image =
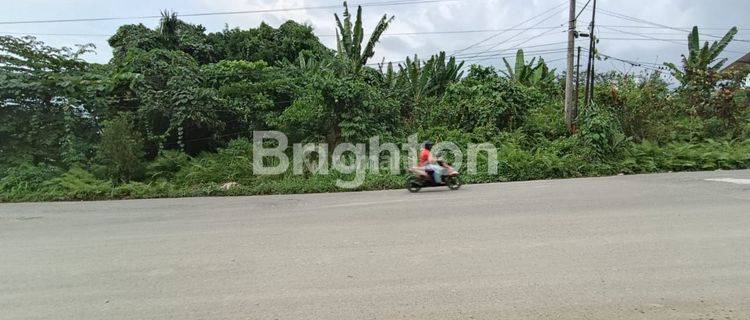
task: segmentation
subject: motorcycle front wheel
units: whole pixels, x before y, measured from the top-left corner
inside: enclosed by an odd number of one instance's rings
[[[452,190],[457,190],[461,187],[461,183],[459,177],[457,176],[450,176],[445,178],[445,182],[449,189]]]

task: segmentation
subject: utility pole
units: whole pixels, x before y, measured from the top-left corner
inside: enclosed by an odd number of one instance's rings
[[[596,1],[597,0],[593,0],[592,14],[590,35],[591,45],[591,76],[590,93],[589,102],[592,103],[594,96],[595,71],[595,58],[596,46],[595,27]]]
[[[595,38],[594,33],[595,23],[596,1],[597,0],[593,0],[593,7],[592,18],[590,26],[589,39],[589,48],[587,68],[585,90],[585,106],[588,107],[593,99],[594,86],[594,82],[595,74],[594,76],[595,44]]]
[[[576,55],[576,86],[575,91],[573,94],[573,99],[576,109],[576,113],[578,112],[578,96],[579,88],[581,84],[581,46],[578,46],[578,52]],[[578,114],[575,116],[578,117]]]
[[[576,15],[576,0],[569,0],[569,22],[568,29],[567,52],[567,66],[565,92],[565,121],[569,132],[575,132],[575,117],[576,113],[575,106],[573,102],[573,68],[575,33],[576,23],[575,19]]]

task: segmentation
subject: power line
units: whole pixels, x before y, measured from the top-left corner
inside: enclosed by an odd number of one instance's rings
[[[648,35],[669,36],[677,36],[681,38],[678,40],[686,40],[685,33],[683,32],[677,33],[679,32],[637,32],[637,34],[642,35]],[[599,34],[616,34],[623,33],[622,29],[617,29],[617,32],[596,32]],[[606,29],[608,28],[611,30],[615,30],[615,28],[613,27],[601,26],[601,25],[597,27],[601,27]]]
[[[606,27],[602,27],[602,28],[622,33],[627,34],[638,36],[642,38],[644,38],[644,40],[648,39],[653,40],[660,40],[657,38],[637,33],[621,30],[614,28]],[[682,45],[684,44],[670,40],[663,40],[666,41],[670,42]]]
[[[677,39],[655,38],[641,38],[643,37],[638,38],[616,37],[600,37],[596,39],[607,40],[632,40],[643,41],[647,41],[651,40],[656,41],[670,42],[681,45],[685,45],[682,43],[677,43],[677,41],[681,41],[685,42],[688,40],[684,39]]]
[[[123,20],[133,20],[156,19],[160,19],[162,15],[148,15],[146,16],[112,17],[78,18],[72,19],[48,19],[32,20],[10,21],[0,21],[0,25],[29,24],[52,23],[83,22]],[[250,14],[307,10],[319,10],[340,8],[340,5],[327,5],[323,6],[310,6],[286,8],[251,10],[212,12],[198,13],[179,14],[178,17],[189,17],[208,16],[227,15]],[[354,4],[354,6],[369,7],[396,6],[430,3],[453,2],[458,0],[417,0],[413,1],[399,0],[391,1]]]
[[[573,20],[576,21],[578,20],[578,18],[583,12],[587,7],[590,4],[591,0],[588,0],[578,13]]]
[[[603,9],[601,9],[602,13],[603,14],[628,21],[640,23],[678,31],[689,32],[691,31],[687,28],[679,28],[657,23],[643,19],[626,15],[611,11]],[[699,33],[701,35],[716,38],[723,38],[723,36],[719,36],[711,34]],[[750,42],[750,40],[742,39],[734,39],[735,41],[742,42]]]
[[[661,71],[666,70],[665,66],[654,63],[641,62],[620,58],[609,55],[600,52],[596,53],[606,58],[626,63],[635,67],[639,67],[651,70],[657,71]]]
[[[495,38],[505,33],[507,31],[502,31],[485,38],[477,42],[473,43],[466,47],[462,49],[454,51],[451,55],[454,55],[458,53],[463,52],[472,48]],[[521,22],[511,27],[511,28],[515,28],[519,27],[524,24],[531,21],[565,5],[567,1],[564,1],[544,11],[543,12]]]
[[[684,46],[688,39],[669,39],[652,37],[645,34],[641,33],[630,32],[609,27],[601,26],[603,28],[625,34],[628,34],[638,36],[639,38],[610,37],[603,37],[598,39],[605,40],[610,40],[635,41],[658,41],[667,42],[678,45]],[[745,52],[736,51],[730,50],[723,50],[724,52],[731,53],[740,54],[744,54]]]
[[[455,57],[457,61],[470,61],[475,58],[491,57],[493,58],[510,57],[514,57],[517,53],[493,53],[495,54],[477,55],[469,55],[462,57]],[[529,51],[524,53],[533,55],[536,54],[548,53],[552,53],[561,51],[563,49],[541,49],[543,50]],[[387,63],[398,64],[405,62],[405,60],[399,60],[395,61],[390,61]],[[368,63],[367,66],[378,66],[384,63],[379,62],[377,63]]]
[[[509,48],[501,50],[491,51],[496,53],[486,54],[473,54],[469,53],[456,55],[457,56],[450,56],[453,57],[460,61],[467,61],[472,58],[481,57],[510,57],[515,56],[516,52],[508,53],[506,52],[511,51],[515,50],[536,47],[541,47],[553,45],[558,45],[565,42],[557,42],[553,43],[549,43],[543,44],[538,45],[528,46],[524,48]],[[562,49],[542,49],[534,51],[525,51],[525,54],[532,54],[545,52],[550,51],[550,52],[555,51],[564,50]],[[405,62],[405,60],[398,60],[394,61],[389,61],[389,63],[397,64]],[[381,62],[376,63],[369,63],[366,65],[372,66],[376,66],[381,64]]]
[[[499,53],[514,50],[532,48],[543,47],[547,46],[558,45],[568,43],[565,41],[559,41],[561,42],[556,42],[546,43],[534,45],[526,46],[522,48],[521,47],[509,48],[497,50],[489,51],[490,52]],[[454,57],[459,58],[466,56],[470,56],[475,54],[469,53],[465,53],[463,54],[459,54],[454,56]]]
[[[41,36],[72,36],[95,37],[111,37],[113,34],[103,34],[81,33],[39,33],[17,32],[4,32],[0,31],[0,34],[13,35],[18,35]]]
[[[489,32],[508,31],[525,30],[522,28],[508,28],[504,29],[487,29],[465,30],[451,30],[429,31],[400,32],[396,33],[383,33],[382,36],[398,36],[421,35],[431,35],[454,34],[485,33]],[[20,35],[43,36],[71,36],[110,37],[114,34],[80,33],[46,33],[24,32],[6,32],[0,31],[0,34]],[[541,30],[556,29],[560,26],[551,26],[549,27],[539,27],[531,28],[531,30]],[[335,34],[322,34],[315,36],[319,37],[335,37]]]
[[[601,26],[611,27],[618,28],[624,28],[645,29],[664,29],[664,27],[654,26],[632,25],[598,25]],[[727,30],[731,28],[733,26],[721,27],[709,27],[699,26],[698,25],[699,29],[710,30]],[[690,27],[676,27],[674,28],[683,29],[688,29],[692,28],[692,26]],[[738,30],[746,29],[747,28],[739,27],[738,26]],[[682,31],[684,30],[679,30]]]
[[[460,59],[465,59],[467,60],[477,58],[487,58],[494,57],[492,58],[512,57],[516,56],[516,53],[496,53],[492,54],[480,54],[472,56],[467,56]],[[534,55],[563,52],[567,50],[564,48],[561,49],[549,49],[530,51],[524,52],[524,54]]]
[[[507,28],[503,29],[488,29],[466,30],[454,30],[432,31],[419,31],[411,32],[389,33],[388,32],[381,34],[384,36],[395,36],[418,35],[429,35],[434,34],[438,35],[443,34],[461,34],[476,33],[499,32],[503,32],[520,30],[524,30],[524,28]],[[552,26],[548,27],[536,27],[531,29],[541,30],[546,29],[553,29],[560,28],[557,26]],[[322,35],[318,35],[318,37],[335,37],[335,34],[324,34]]]
[[[485,57],[483,58],[481,57],[477,59],[470,59],[464,60],[462,61],[472,62],[476,62],[490,60],[499,58],[503,58],[501,57]],[[560,58],[556,58],[548,60],[545,60],[545,63],[549,63],[558,61],[568,58],[566,57],[562,57]],[[541,53],[543,54],[537,55],[540,56],[546,53]],[[565,50],[561,51],[559,52],[564,52]],[[553,53],[555,52],[551,52],[549,53]]]
[[[525,40],[513,45],[517,47],[534,39],[542,36],[550,32],[555,30],[551,29],[540,33]],[[530,27],[535,27],[544,22],[556,16],[558,12],[556,11],[544,19],[539,21]],[[526,32],[531,29],[527,29],[523,30],[516,34],[504,40],[505,42],[509,41],[518,36]],[[495,48],[504,42],[498,42],[497,43],[481,52],[479,54],[485,53]]]

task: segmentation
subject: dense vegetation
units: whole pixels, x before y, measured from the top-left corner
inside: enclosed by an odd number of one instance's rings
[[[165,12],[158,28],[125,24],[108,40],[115,53],[109,64],[89,64],[80,58],[92,47],[52,48],[31,37],[0,36],[0,201],[12,201],[320,192],[338,191],[333,182],[342,174],[320,175],[315,174],[263,176],[252,175],[252,130],[277,130],[286,133],[292,142],[365,142],[376,134],[384,141],[402,142],[416,132],[420,139],[455,142],[463,148],[470,143],[492,142],[498,147],[499,173],[464,176],[466,182],[507,181],[667,171],[750,168],[750,92],[743,83],[747,70],[724,71],[718,57],[737,31],[732,28],[724,39],[701,47],[696,28],[688,37],[690,45],[681,65],[668,65],[680,85],[669,86],[658,73],[622,74],[613,72],[597,75],[593,105],[581,109],[577,132],[568,132],[563,119],[563,79],[540,59],[527,62],[520,51],[514,67],[505,60],[506,71],[463,63],[440,52],[426,60],[415,56],[396,66],[370,64],[378,39],[393,19],[384,15],[366,42],[359,9],[355,16],[346,9],[341,17],[337,16],[338,45],[335,51],[322,45],[310,27],[289,21],[276,28],[263,24],[253,29],[226,29],[214,34]],[[360,190],[403,187],[404,177],[382,174],[372,168]],[[221,188],[225,182],[237,182],[233,188]]]

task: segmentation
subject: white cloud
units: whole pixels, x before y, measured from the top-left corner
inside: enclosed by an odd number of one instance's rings
[[[388,32],[395,33],[508,28],[562,2],[543,0],[460,0],[449,2],[364,8],[365,31],[370,32],[383,14],[395,15],[396,19]],[[287,8],[341,4],[336,0],[199,0],[187,1],[169,0],[156,3],[149,1],[136,1],[103,3],[93,0],[71,2],[38,0],[33,2],[16,1],[0,14],[0,20],[15,20],[66,17],[119,16],[154,14],[160,9],[167,8],[183,13]],[[599,8],[672,26],[690,26],[695,24],[708,27],[728,27],[734,24],[750,28],[745,19],[750,12],[750,0],[727,0],[718,5],[714,2],[701,0],[636,0],[631,1],[598,1]],[[462,33],[458,34],[433,34],[390,36],[383,37],[372,61],[377,62],[384,57],[390,60],[399,60],[415,54],[424,57],[442,50],[450,52],[481,40],[493,33]],[[256,14],[197,17],[185,18],[190,22],[203,24],[210,31],[219,31],[225,26],[247,28],[256,27],[262,20],[275,27],[289,19],[313,25],[318,35],[333,34],[335,30],[333,14],[339,10],[303,10]],[[650,62],[677,61],[687,45],[676,45],[669,42],[645,40],[616,40],[612,38],[637,38],[638,36],[600,28],[602,39],[598,47],[605,53],[627,59]],[[111,33],[126,20],[103,23],[82,23],[18,25],[2,30],[44,33]],[[86,42],[95,42],[101,51],[92,60],[104,62],[111,56],[105,38],[40,36],[44,40],[55,46]],[[559,44],[542,47],[538,45],[565,41],[564,26],[521,45],[531,51],[543,49],[563,49],[565,45]],[[486,43],[493,45],[500,41],[494,50],[507,48],[509,55],[513,53],[515,45],[545,30],[531,30],[520,35],[512,41],[500,42],[518,31],[508,32]],[[665,29],[625,29],[637,33],[661,33],[647,36],[663,39],[675,39],[681,43],[685,43],[686,33]],[[599,25],[645,25],[608,16],[601,12],[596,16]],[[728,49],[727,57],[733,59],[750,50],[750,42],[734,42]],[[538,26],[561,26],[567,22],[567,9],[564,5],[554,17]],[[600,70],[611,68],[630,68],[621,62],[607,61],[598,63]],[[579,29],[585,29],[590,13],[585,11],[580,18]],[[502,58],[495,57],[480,63],[499,65]],[[333,47],[334,37],[320,37],[326,45]],[[548,60],[563,56],[560,52],[543,54]],[[742,30],[737,37],[750,40],[750,32]],[[712,34],[722,34],[727,30],[710,30]],[[143,22],[152,27],[157,22],[150,20]],[[585,38],[577,42],[586,48]],[[559,61],[556,65],[560,71],[564,61]],[[360,0],[365,3],[381,1]],[[535,22],[523,24],[528,27]],[[579,0],[579,6],[586,2]]]

